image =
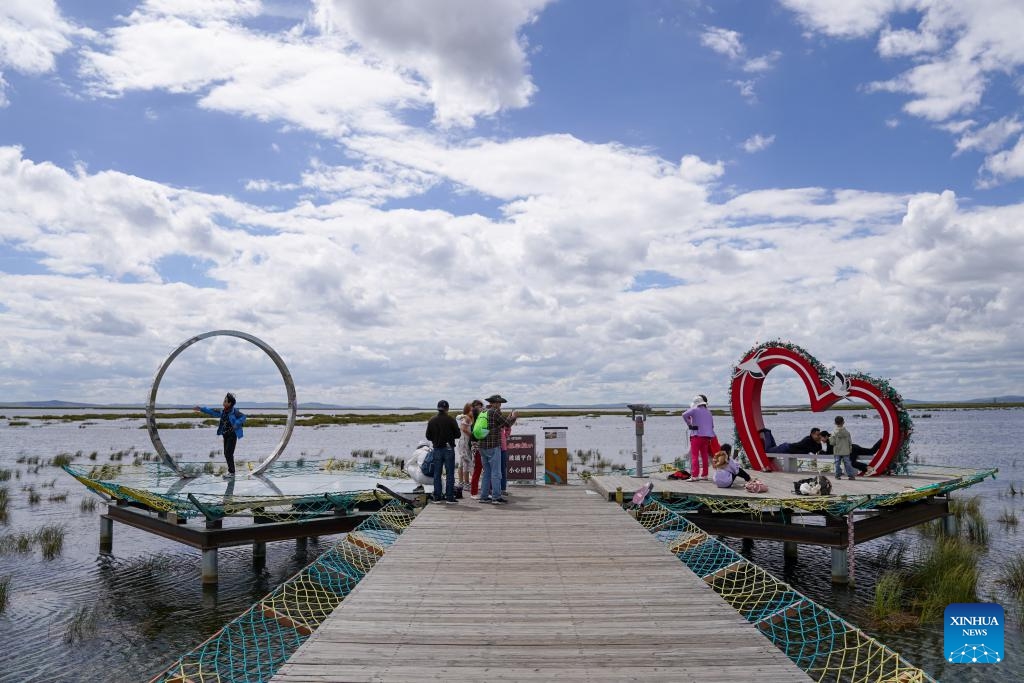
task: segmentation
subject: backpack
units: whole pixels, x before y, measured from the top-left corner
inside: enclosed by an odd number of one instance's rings
[[[420,466],[421,471],[424,476],[433,478],[434,474],[435,465],[434,450],[432,449],[425,457]]]
[[[794,490],[797,495],[831,495],[832,486],[827,477],[819,475],[814,477],[799,480],[794,482]],[[805,483],[808,487],[810,493],[800,490]]]
[[[487,437],[489,430],[488,411],[485,410],[480,412],[475,421],[472,430],[473,437],[477,440],[482,440]]]

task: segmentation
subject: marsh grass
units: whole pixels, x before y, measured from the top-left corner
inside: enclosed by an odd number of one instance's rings
[[[870,610],[872,618],[878,627],[891,631],[899,631],[916,625],[918,620],[916,616],[909,613],[904,605],[904,596],[907,590],[906,577],[903,572],[894,571],[883,574],[876,585],[874,600]]]
[[[979,572],[978,564],[979,556],[977,546],[960,538],[939,538],[926,556],[921,566],[909,573],[907,582],[911,595],[911,602],[922,623],[941,619],[946,606],[952,603],[976,603]]]
[[[8,515],[9,495],[7,487],[0,487],[0,524],[6,524],[8,521]]]
[[[80,503],[79,508],[81,512],[94,512],[97,507],[97,499],[90,497],[88,498],[83,498]]]
[[[995,581],[1005,586],[1015,593],[1019,601],[1024,599],[1024,554],[1018,553],[1001,567],[998,577]]]
[[[354,458],[365,458],[370,459],[373,455],[373,449],[353,449],[351,452],[351,456]]]
[[[98,613],[95,607],[87,606],[82,606],[78,608],[68,624],[63,637],[63,641],[67,644],[71,644],[85,640],[95,634],[97,630],[98,617]]]
[[[55,467],[63,467],[71,464],[75,456],[69,453],[58,453],[50,462],[51,465]]]
[[[0,481],[6,481],[10,480],[12,473],[10,469],[0,468]]]
[[[39,544],[44,558],[48,560],[52,560],[62,552],[65,533],[65,529],[57,525],[46,525],[36,532],[35,539]]]
[[[32,486],[27,488],[28,496],[27,500],[30,505],[38,504],[41,500],[41,494],[34,489]]]
[[[16,534],[6,534],[0,537],[0,555],[12,553],[25,553],[31,550],[33,540],[31,535],[22,533]]]
[[[11,579],[11,575],[0,576],[0,614],[3,613],[9,601]]]
[[[895,540],[885,547],[879,555],[879,563],[887,569],[902,569],[906,564],[906,558],[909,547],[908,543],[903,540]]]
[[[1005,509],[997,519],[998,522],[1008,526],[1016,526],[1019,522],[1018,516],[1014,510],[1010,509]]]
[[[68,497],[67,492],[56,494],[52,494],[46,499],[50,502],[66,502]]]

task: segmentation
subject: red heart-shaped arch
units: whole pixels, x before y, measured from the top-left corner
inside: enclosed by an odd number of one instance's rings
[[[811,410],[816,413],[826,410],[838,401],[847,397],[864,400],[878,411],[882,422],[882,438],[880,446],[870,461],[870,466],[876,474],[886,472],[908,434],[901,425],[900,408],[872,378],[861,375],[846,378],[838,372],[829,382],[824,379],[817,363],[813,358],[790,345],[768,343],[758,346],[746,355],[734,370],[731,389],[732,412],[739,439],[753,467],[762,471],[778,469],[773,459],[766,453],[760,432],[764,427],[761,400],[763,384],[768,372],[781,365],[792,368],[802,380],[808,392]]]

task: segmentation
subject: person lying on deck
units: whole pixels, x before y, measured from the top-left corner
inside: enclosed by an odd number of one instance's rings
[[[794,443],[784,442],[772,447],[766,449],[766,453],[803,454],[816,454],[821,452],[821,433],[819,428],[812,428],[809,434],[799,441]]]

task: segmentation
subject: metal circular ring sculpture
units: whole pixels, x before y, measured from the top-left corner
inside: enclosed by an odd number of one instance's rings
[[[279,457],[286,447],[294,427],[297,409],[296,394],[292,377],[283,360],[269,345],[256,337],[239,331],[229,330],[217,330],[200,334],[185,341],[166,359],[157,371],[149,396],[146,409],[146,422],[150,438],[157,452],[165,464],[181,476],[185,474],[172,459],[163,445],[156,426],[155,412],[156,398],[160,382],[165,372],[176,357],[189,347],[204,339],[215,336],[232,336],[248,341],[266,353],[275,364],[280,372],[286,388],[288,407],[288,415],[284,433],[273,452],[251,472],[256,476],[264,471]]]

